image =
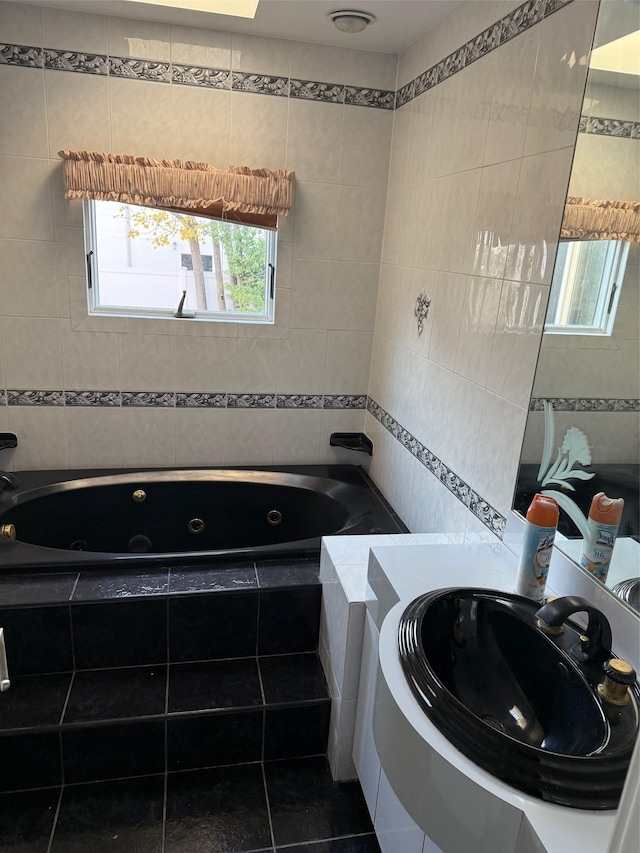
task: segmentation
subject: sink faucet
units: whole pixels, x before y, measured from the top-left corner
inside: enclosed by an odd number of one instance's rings
[[[14,474],[10,472],[0,471],[0,491],[7,489],[13,490],[17,489],[20,485],[20,481],[18,477]]]
[[[546,634],[558,634],[562,632],[563,623],[572,615],[578,612],[587,612],[588,620],[584,635],[580,635],[580,643],[571,648],[571,654],[579,660],[586,662],[594,662],[605,661],[611,656],[612,634],[610,624],[605,615],[586,600],[577,596],[567,596],[552,600],[539,609],[536,613],[538,625]]]

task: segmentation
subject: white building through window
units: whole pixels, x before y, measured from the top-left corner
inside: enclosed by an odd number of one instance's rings
[[[267,229],[162,209],[105,201],[84,201],[84,211],[89,309],[90,314],[122,315],[140,317],[184,317],[190,319],[239,322],[274,323],[276,232]]]

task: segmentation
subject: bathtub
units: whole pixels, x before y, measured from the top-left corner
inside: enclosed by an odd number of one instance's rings
[[[77,471],[45,471],[15,472],[21,484],[16,490],[4,490],[0,495],[0,525],[14,525],[16,539],[0,536],[0,572],[24,568],[60,569],[65,566],[104,566],[112,564],[166,563],[174,558],[194,563],[268,558],[280,556],[318,554],[322,535],[406,532],[406,528],[360,467],[341,465],[270,468]]]

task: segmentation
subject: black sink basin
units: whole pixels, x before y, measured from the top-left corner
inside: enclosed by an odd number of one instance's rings
[[[468,758],[505,782],[548,802],[585,809],[613,809],[618,805],[638,728],[638,686],[632,685],[630,702],[618,706],[602,700],[595,689],[603,677],[601,661],[578,661],[574,657],[581,633],[578,627],[565,622],[563,633],[551,637],[538,628],[535,615],[541,606],[521,597],[487,590],[453,589],[436,591],[416,599],[403,614],[399,631],[399,647],[403,670],[416,697],[433,724]]]

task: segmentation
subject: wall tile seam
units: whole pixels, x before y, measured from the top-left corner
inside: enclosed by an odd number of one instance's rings
[[[301,394],[206,392],[140,391],[108,390],[70,390],[0,389],[0,406],[28,408],[38,406],[80,408],[134,408],[217,409],[245,409],[250,408],[288,410],[365,410],[367,398],[362,394]]]
[[[574,0],[527,0],[527,1],[438,62],[398,89],[396,93],[396,110],[455,74],[467,68],[476,61],[525,32]]]
[[[231,92],[242,92],[357,106],[394,111],[395,92],[390,90],[306,80],[181,63],[165,62],[46,48],[0,43],[0,65],[87,74],[117,79],[139,80]]]
[[[542,412],[544,401],[550,402],[556,412],[596,412],[635,413],[640,412],[640,398],[597,398],[575,397],[571,398],[559,397],[532,397],[529,406],[529,412]]]
[[[580,118],[579,133],[594,135],[599,135],[618,138],[636,139],[640,140],[640,121],[613,118],[609,117],[598,117],[583,114]]]
[[[506,524],[506,518],[459,476],[385,410],[373,399],[373,398],[367,396],[367,411],[407,450],[443,484],[472,514],[494,534],[502,540]]]

